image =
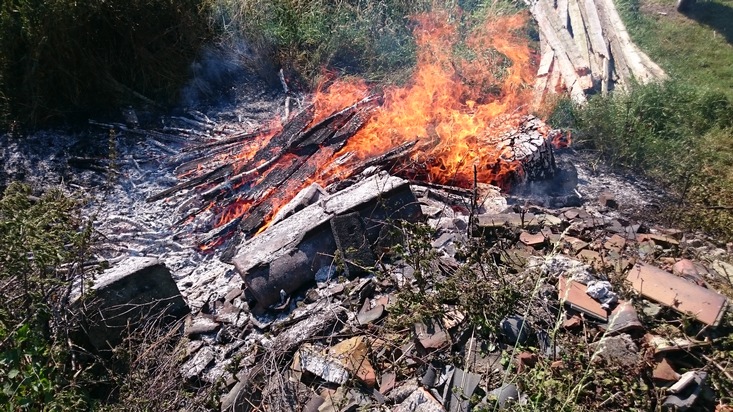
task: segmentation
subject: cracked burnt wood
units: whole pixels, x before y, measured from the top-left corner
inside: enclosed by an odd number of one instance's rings
[[[514,175],[509,183],[512,186],[518,184],[548,180],[554,178],[558,171],[551,144],[548,138],[547,126],[538,118],[529,115],[522,123],[520,129],[505,136],[499,144],[502,161],[516,164],[517,168]]]
[[[290,294],[305,284],[314,280],[317,271],[332,266],[336,246],[329,221],[332,217],[350,212],[358,212],[365,223],[365,233],[372,245],[377,241],[381,230],[386,222],[400,220],[415,220],[421,216],[421,209],[405,180],[382,173],[368,178],[350,187],[329,196],[281,221],[241,244],[232,262],[244,280],[251,294],[257,301],[260,310],[280,300],[280,290]]]

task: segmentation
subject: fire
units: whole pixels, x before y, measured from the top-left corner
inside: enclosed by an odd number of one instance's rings
[[[368,122],[336,153],[319,153],[312,158],[313,176],[269,191],[268,196],[273,208],[265,219],[269,220],[280,206],[284,204],[301,189],[313,182],[326,184],[348,176],[361,161],[383,154],[393,148],[417,140],[413,154],[402,162],[414,177],[437,183],[469,187],[476,177],[479,181],[503,185],[514,167],[510,162],[503,162],[498,142],[503,133],[516,129],[523,115],[527,114],[532,91],[529,85],[533,83],[535,70],[532,52],[524,30],[528,17],[524,14],[491,18],[464,37],[447,11],[441,11],[415,17],[416,27],[414,33],[417,46],[417,66],[408,86],[387,88],[383,93],[383,103],[373,114]],[[365,81],[357,79],[334,80],[319,87],[313,99],[314,115],[312,125],[370,95],[370,89]],[[256,200],[238,200],[221,212],[217,225],[224,225],[243,216],[256,204]],[[258,150],[265,148],[275,132],[271,132],[234,155],[244,163],[251,163]],[[251,176],[252,181],[262,181],[259,171]],[[278,124],[270,130],[280,131],[282,126]],[[348,158],[345,162],[336,160]]]
[[[473,182],[473,166],[477,166],[479,181],[500,183],[508,170],[496,172],[495,166],[500,154],[496,146],[497,138],[504,132],[512,129],[526,112],[531,96],[531,89],[526,86],[532,82],[535,72],[526,35],[519,33],[526,25],[526,15],[505,16],[490,20],[473,32],[463,46],[471,57],[457,57],[452,53],[460,38],[455,26],[450,23],[445,11],[416,17],[418,24],[415,34],[418,50],[418,65],[410,86],[386,89],[383,104],[363,129],[350,139],[339,155],[348,152],[354,153],[352,161],[341,167],[342,174],[355,162],[378,155],[398,145],[418,139],[423,150],[412,161],[426,163],[428,181],[459,185]],[[315,99],[322,100],[334,95],[331,87],[326,95],[319,93]],[[323,176],[323,180],[330,180],[334,176]],[[345,86],[339,83],[339,91]],[[341,98],[337,91],[335,98]]]

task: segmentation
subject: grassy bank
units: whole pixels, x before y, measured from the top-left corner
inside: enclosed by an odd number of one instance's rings
[[[686,16],[676,12],[674,0],[621,0],[618,4],[633,40],[667,71],[672,80],[664,85],[639,86],[627,94],[617,94],[608,98],[596,97],[585,107],[575,107],[568,103],[561,103],[550,121],[556,126],[564,125],[575,131],[576,147],[593,151],[605,162],[647,175],[674,194],[664,214],[670,224],[703,230],[724,240],[733,240],[733,99],[733,29],[728,22],[733,21],[733,0],[699,1]]]

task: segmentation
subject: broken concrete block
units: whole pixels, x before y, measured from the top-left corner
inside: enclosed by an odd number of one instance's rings
[[[665,400],[662,406],[672,408],[677,411],[685,411],[693,407],[699,398],[707,378],[707,372],[701,371],[689,371],[682,375],[677,383],[668,389],[671,394]]]
[[[690,315],[696,319],[708,325],[717,326],[720,322],[726,308],[727,300],[724,296],[714,291],[707,289],[653,266],[645,264],[638,264],[629,271],[627,278],[631,283],[633,288],[643,296],[650,299],[666,305],[681,313]]]
[[[344,270],[347,277],[351,279],[368,271],[365,269],[375,265],[376,259],[370,247],[370,244],[365,232],[364,223],[358,212],[354,212],[338,216],[334,216],[331,220],[331,227],[336,245],[345,264]]]
[[[402,402],[391,410],[395,412],[445,412],[445,410],[441,404],[427,391],[423,388],[418,388]]]
[[[629,335],[625,334],[615,336],[607,336],[603,338],[598,342],[593,343],[590,345],[594,352],[592,360],[602,360],[609,364],[628,368],[636,366],[640,359],[638,348]]]
[[[308,206],[239,245],[237,254],[231,261],[245,281],[249,292],[256,299],[258,308],[266,308],[280,300],[280,290],[288,295],[314,279],[320,268],[332,266],[335,252],[337,248],[329,222],[335,216],[358,211],[365,223],[365,232],[370,244],[377,242],[381,231],[388,220],[415,220],[421,216],[420,207],[406,180],[379,173],[341,191],[321,199],[318,203]]]
[[[92,287],[93,298],[85,299],[82,306],[81,290],[77,289],[71,299],[71,305],[82,313],[82,328],[90,343],[98,350],[108,350],[121,342],[128,329],[143,325],[150,321],[170,321],[180,318],[189,311],[168,268],[155,258],[147,258],[131,257],[119,263],[113,268],[106,271],[97,278]]]
[[[327,196],[327,192],[318,183],[312,183],[311,185],[303,189],[284,206],[283,206],[273,218],[271,224],[274,224],[283,220],[295,213],[317,202],[323,197]]]

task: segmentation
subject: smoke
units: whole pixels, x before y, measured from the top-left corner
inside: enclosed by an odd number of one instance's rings
[[[187,108],[236,105],[252,88],[263,89],[270,89],[279,84],[277,78],[277,70],[269,57],[259,49],[253,48],[248,42],[241,38],[230,38],[215,45],[206,46],[203,50],[200,57],[190,65],[191,79],[181,92],[181,105]]]

